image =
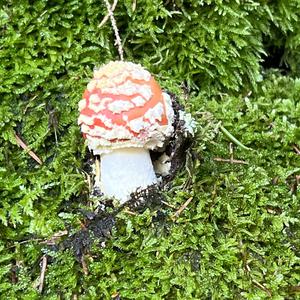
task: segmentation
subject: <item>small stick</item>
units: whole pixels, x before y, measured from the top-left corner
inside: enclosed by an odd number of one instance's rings
[[[290,292],[295,293],[296,293],[300,292],[300,285],[296,286],[290,286],[289,288]]]
[[[88,276],[86,275],[88,275],[88,270],[87,265],[84,258],[84,255],[82,255],[81,260],[82,267],[84,275]]]
[[[43,241],[43,239],[39,238],[35,238],[26,240],[24,240],[16,243],[19,244],[19,245],[28,243],[32,242],[36,242]],[[11,245],[13,246],[8,247],[8,249],[16,247],[16,245]]]
[[[296,153],[296,154],[300,155],[300,150],[297,146],[296,144],[292,146],[294,147],[293,148]]]
[[[29,149],[27,145],[23,142],[19,136],[15,133],[15,136],[17,144],[22,148],[37,162],[41,165],[43,164],[41,160],[34,152]]]
[[[102,19],[102,20],[100,24],[98,25],[99,29],[101,27],[106,23],[110,16],[109,13]],[[114,0],[114,2],[111,8],[111,10],[113,13],[115,9],[118,2],[118,0]]]
[[[100,185],[100,162],[98,158],[96,156],[95,165],[95,182],[94,186],[97,187],[101,186]]]
[[[229,143],[229,147],[230,159],[232,162],[234,160],[233,153],[233,147],[232,143]]]
[[[124,209],[124,212],[130,215],[132,215],[136,216],[138,214],[127,209]]]
[[[226,159],[220,158],[216,157],[218,158],[213,158],[214,161],[223,162],[234,164],[241,164],[248,165],[249,163],[245,161],[241,160],[231,159]]]
[[[167,206],[173,209],[176,209],[176,207],[170,204],[165,201],[162,201],[160,202]]]
[[[104,0],[105,3],[108,11],[112,26],[114,31],[115,37],[115,43],[118,47],[119,57],[120,55],[120,60],[123,61],[124,59],[123,55],[123,51],[122,44],[118,29],[116,23],[116,21],[113,14],[112,8],[108,0]]]
[[[62,230],[64,231],[59,231],[53,234],[50,238],[46,240],[43,240],[39,243],[42,244],[51,245],[55,245],[55,244],[59,238],[60,238],[68,234],[68,231],[66,230]]]
[[[172,217],[173,220],[179,216],[182,212],[189,204],[193,199],[193,197],[190,197],[175,213]]]
[[[54,133],[55,137],[56,147],[58,145],[58,141],[56,128],[54,126]]]
[[[23,112],[23,114],[27,114],[26,113],[31,101],[35,100],[38,96],[39,95],[36,95],[32,97],[29,101],[29,102],[25,108]]]
[[[45,276],[47,265],[47,257],[45,254],[42,258],[41,275],[40,275],[39,292],[42,293],[44,284]]]
[[[254,279],[252,279],[252,282],[261,289],[267,293],[269,297],[272,297],[272,295],[270,291],[263,285]]]

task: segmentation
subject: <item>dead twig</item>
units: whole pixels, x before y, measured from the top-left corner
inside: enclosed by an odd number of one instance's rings
[[[116,299],[117,300],[122,299],[120,297],[120,293],[118,292],[114,292],[111,296],[112,299]]]
[[[229,146],[230,160],[234,160],[233,153],[233,145],[230,141]]]
[[[112,27],[114,31],[115,37],[115,45],[119,46],[118,47],[117,49],[119,53],[120,59],[122,61],[124,60],[123,53],[122,43],[121,40],[115,18],[113,13],[112,8],[108,0],[104,0],[105,4],[107,8],[108,12],[111,22]]]
[[[180,214],[181,214],[184,209],[186,209],[186,208],[193,199],[193,197],[190,197],[180,208],[176,211],[172,217],[173,221],[177,218],[178,218]]]
[[[125,213],[131,215],[135,216],[138,215],[138,214],[129,210],[125,208],[124,211]]]
[[[45,276],[47,265],[47,257],[48,256],[44,255],[41,260],[41,271],[39,283],[39,287],[38,289],[40,293],[42,293],[44,284]]]
[[[102,20],[98,26],[99,28],[101,27],[106,23],[110,16],[109,13],[102,19]],[[111,6],[111,10],[113,13],[115,9],[118,2],[118,0],[114,0],[113,5]]]
[[[15,138],[18,145],[23,149],[37,162],[41,165],[43,164],[40,158],[31,150],[29,148],[15,132]]]
[[[81,257],[81,262],[82,268],[84,275],[86,275],[87,276],[89,272],[88,273],[88,268],[86,263],[85,260],[85,259],[83,254]]]
[[[292,293],[300,293],[300,285],[296,286],[290,286],[289,288],[289,292]]]
[[[165,201],[161,201],[161,203],[168,207],[173,208],[171,209],[176,209],[176,207],[172,205]]]
[[[248,162],[242,160],[234,159],[234,150],[233,145],[230,141],[229,145],[229,149],[230,159],[218,158],[219,157],[213,158],[214,161],[223,162],[234,164],[241,164],[248,165]]]
[[[295,144],[294,146],[293,144],[293,148],[297,155],[300,155],[300,151],[299,147]]]
[[[26,244],[32,242],[39,242],[44,240],[40,238],[34,238],[30,239],[18,242],[15,242],[15,244],[7,248],[10,249],[16,247],[16,244],[20,245],[22,244]]]
[[[100,187],[100,162],[98,158],[96,156],[95,163],[95,174],[94,187]]]
[[[66,230],[62,230],[64,231],[59,231],[55,233],[50,238],[46,240],[41,241],[40,244],[53,245],[55,245],[58,239],[68,234],[68,231]]]
[[[249,163],[245,161],[241,160],[231,159],[226,159],[220,158],[216,157],[218,158],[213,158],[214,161],[223,162],[234,164],[241,164],[248,165]]]
[[[258,287],[265,292],[266,292],[269,297],[272,297],[272,295],[269,289],[268,289],[263,285],[254,279],[252,279],[253,284],[254,284]]]

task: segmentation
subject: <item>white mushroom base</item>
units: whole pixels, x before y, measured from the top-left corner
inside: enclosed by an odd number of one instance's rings
[[[117,198],[122,204],[130,199],[130,194],[140,188],[143,189],[150,185],[157,183],[157,179],[153,167],[149,151],[143,148],[125,148],[121,149],[117,149],[105,154],[101,154],[101,178],[100,183],[101,189],[105,196]]]

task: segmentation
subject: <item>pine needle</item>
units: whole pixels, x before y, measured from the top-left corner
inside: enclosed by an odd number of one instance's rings
[[[172,217],[173,221],[181,214],[184,209],[186,209],[186,208],[193,199],[193,197],[190,197],[175,213]]]
[[[43,164],[43,163],[39,157],[31,150],[29,148],[15,132],[15,136],[17,144],[23,149],[37,162],[41,165]]]

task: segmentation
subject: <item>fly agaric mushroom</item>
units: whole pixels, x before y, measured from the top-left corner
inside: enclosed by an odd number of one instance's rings
[[[174,130],[172,125],[174,116],[170,96],[162,91],[160,87],[151,74],[139,65],[129,62],[115,61],[109,63],[94,71],[94,77],[88,84],[79,105],[80,115],[78,121],[84,138],[86,138],[89,149],[93,151],[94,155],[100,155],[101,159],[100,174],[100,188],[105,196],[117,198],[122,204],[130,199],[130,194],[139,189],[144,189],[153,184],[158,183],[150,157],[149,150],[162,148]]]

